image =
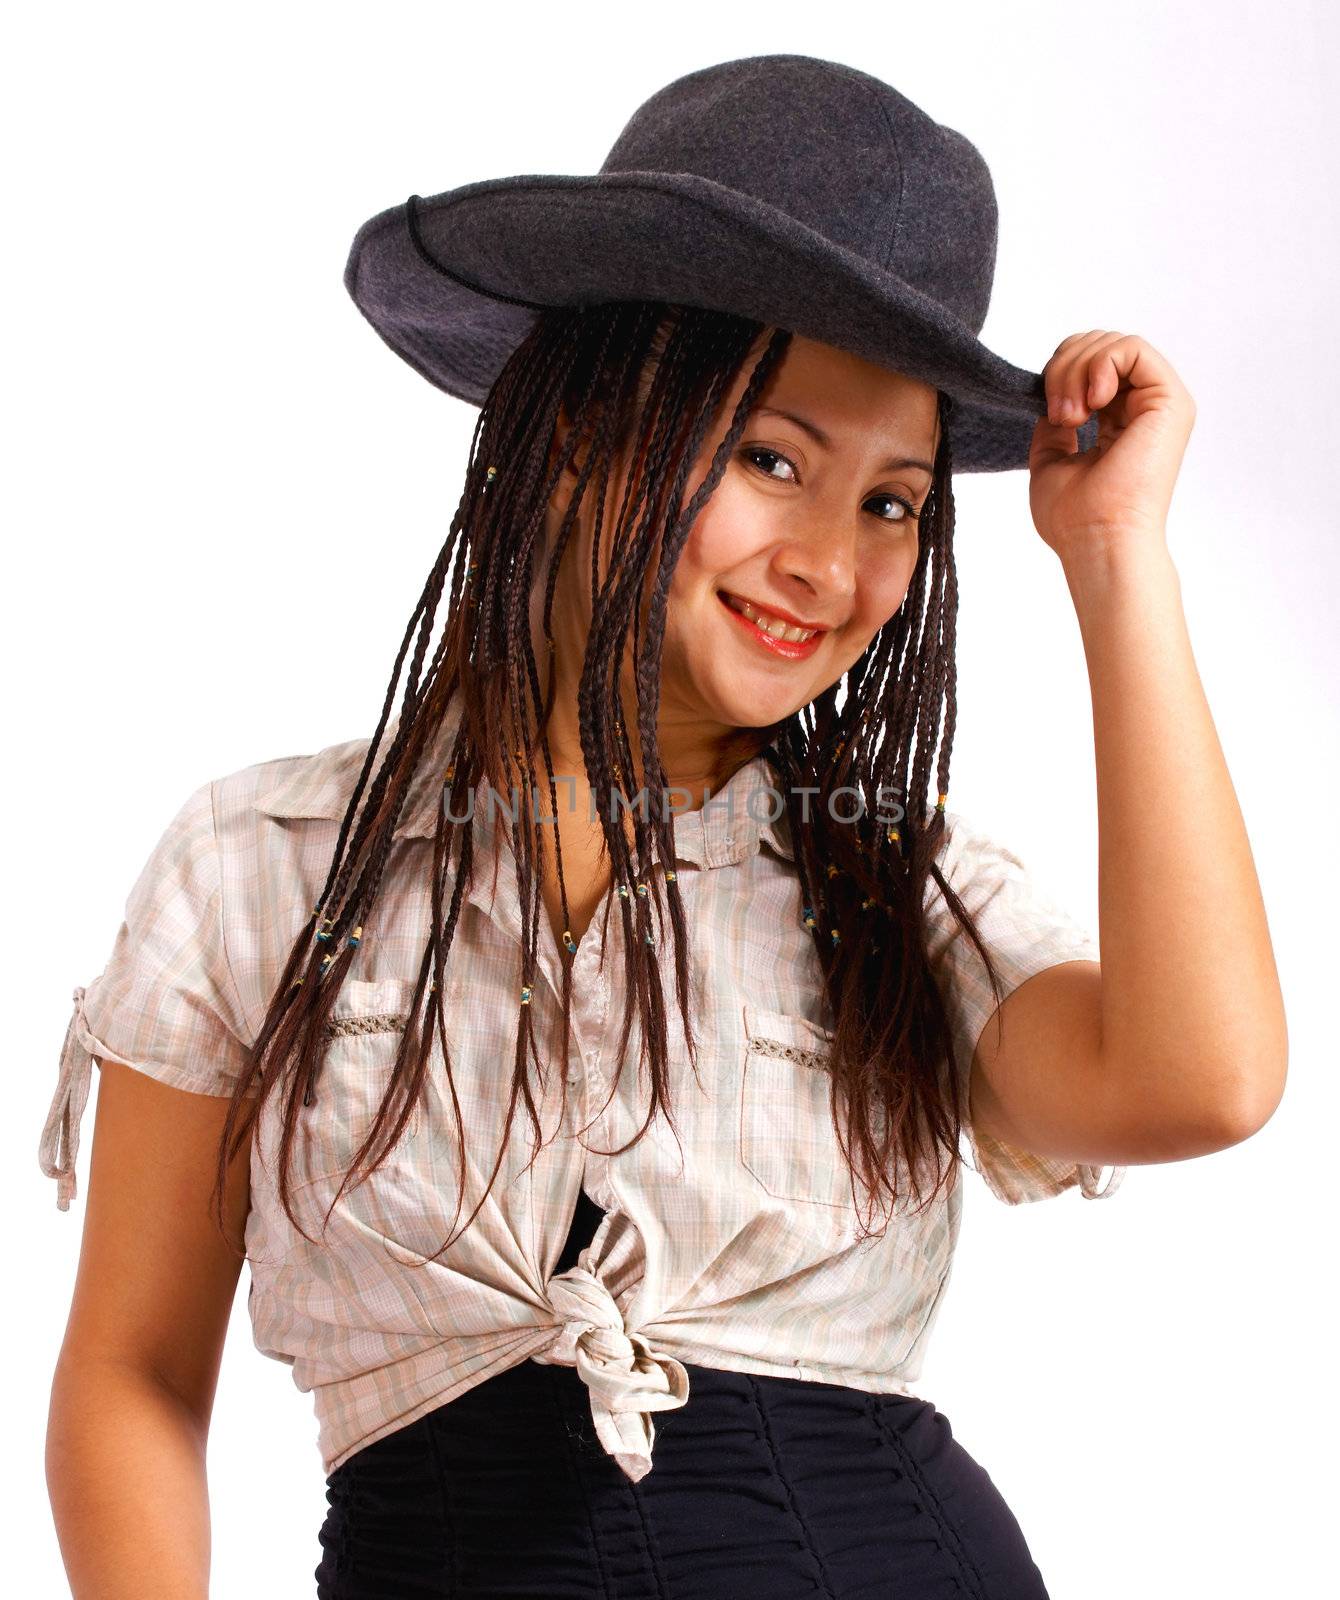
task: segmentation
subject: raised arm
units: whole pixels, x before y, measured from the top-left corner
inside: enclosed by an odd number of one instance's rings
[[[987,1133],[1040,1153],[1103,1163],[1168,1161],[1198,1155],[1245,1139],[1270,1117],[1283,1094],[1288,1036],[1282,995],[1248,834],[1195,663],[1165,528],[1174,483],[1194,418],[1194,404],[1166,359],[1140,338],[1097,330],[1064,340],[1044,372],[1051,415],[1037,424],[1031,457],[1031,503],[1037,530],[1061,560],[1081,630],[1091,689],[1096,757],[1101,962],[1070,961],[1034,975],[999,1007],[1003,1029],[984,1028],[971,1081],[974,1124]],[[1078,456],[1074,428],[1094,410],[1099,414],[1098,446]]]

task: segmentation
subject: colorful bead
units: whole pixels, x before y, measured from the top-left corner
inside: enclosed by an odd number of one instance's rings
[[[486,489],[491,487],[499,469],[494,465],[490,465],[487,469],[484,487]]]
[[[618,893],[621,898],[628,899],[629,897],[629,891],[626,885],[620,884],[618,887]]]
[[[319,976],[323,976],[335,959],[330,953],[323,956],[319,972]]]
[[[637,893],[642,896],[647,896],[649,892],[647,884],[643,882],[639,882],[636,886]]]
[[[573,940],[571,930],[566,928],[563,932],[563,939],[567,950],[571,953],[575,953],[578,947]]]
[[[812,908],[805,906],[802,912],[802,920],[805,926],[813,928],[816,924],[816,920]]]
[[[317,931],[315,936],[318,941],[324,942],[329,941],[332,935],[330,930],[333,926],[333,919],[329,918],[324,918],[321,926]]]
[[[665,874],[665,878],[667,882],[676,880],[678,874],[673,870],[667,870]]]
[[[346,943],[350,946],[357,946],[361,943],[362,931],[363,933],[362,925],[359,925],[348,935]]]
[[[948,797],[947,793],[940,793],[938,797],[936,810],[944,811]]]
[[[520,992],[520,1004],[528,1004],[531,1002],[532,988],[528,985],[523,985]]]
[[[827,876],[830,878],[837,876],[840,870],[835,864],[830,863],[827,867]]]
[[[868,909],[876,903],[874,897],[867,897],[861,901],[861,909],[864,910]]]
[[[840,938],[840,931],[836,928],[830,929],[831,938],[834,943],[838,942]]]
[[[900,838],[900,834],[898,828],[889,828],[886,836],[889,842],[898,842]]]
[[[654,946],[654,941],[652,933],[648,930],[645,935],[645,942],[650,946]]]

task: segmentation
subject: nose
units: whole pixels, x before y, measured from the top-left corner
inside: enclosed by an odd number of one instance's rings
[[[651,1469],[654,1438],[653,1412],[682,1407],[688,1398],[688,1377],[684,1366],[673,1357],[656,1351],[646,1337],[625,1327],[623,1315],[608,1288],[598,1275],[582,1267],[573,1267],[548,1279],[546,1289],[559,1326],[553,1342],[531,1358],[539,1363],[574,1366],[590,1392],[592,1413],[598,1439],[630,1479],[638,1481]]]
[[[856,542],[853,534],[826,524],[816,523],[802,536],[787,540],[777,551],[774,564],[781,579],[781,592],[789,591],[796,596],[794,608],[800,615],[811,615],[820,607],[826,617],[849,610],[856,586]]]

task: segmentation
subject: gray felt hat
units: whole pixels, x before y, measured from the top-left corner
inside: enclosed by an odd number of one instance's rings
[[[1026,466],[1033,425],[1046,409],[1042,376],[1004,361],[977,338],[988,309],[996,255],[997,207],[989,167],[965,136],[936,122],[894,88],[856,68],[795,53],[740,58],[689,73],[657,91],[632,114],[596,175],[525,175],[476,181],[427,198],[418,196],[369,218],[355,234],[344,284],[362,313],[393,350],[437,387],[476,406],[482,404],[501,369],[543,308],[642,299],[697,305],[743,315],[836,346],[935,386],[957,401],[951,433],[956,471],[995,471]],[[1097,421],[1091,418],[1078,441],[1086,448]]]

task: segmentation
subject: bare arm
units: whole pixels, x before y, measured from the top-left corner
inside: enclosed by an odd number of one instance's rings
[[[45,1475],[73,1600],[203,1600],[208,1594],[210,1535],[205,1463],[206,1441],[222,1350],[241,1265],[219,1234],[208,1205],[227,1100],[173,1089],[116,1062],[101,1064],[85,1222],[71,1310],[52,1385]],[[241,1250],[249,1201],[249,1151],[244,1147],[230,1168],[225,1211],[230,1241]]]

